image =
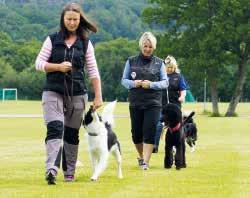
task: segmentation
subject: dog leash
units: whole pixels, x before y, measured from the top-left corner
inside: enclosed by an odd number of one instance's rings
[[[91,136],[98,136],[98,134],[94,133],[88,132],[88,135]]]
[[[168,90],[169,82],[167,78],[166,83],[166,88],[167,100],[167,104],[169,104],[169,97]]]
[[[69,73],[71,74],[65,73],[64,76],[64,102],[63,106],[64,108],[64,112],[68,111],[67,110],[67,104],[65,103],[65,99],[66,99],[70,102],[72,106],[72,110],[70,116],[68,117],[72,117],[74,110],[74,105],[72,105],[73,91],[73,74],[74,70],[73,63],[74,51],[74,47],[72,51],[71,58],[72,72]],[[71,95],[69,92],[67,83],[66,79],[66,75],[67,77],[68,75],[71,80]],[[66,61],[66,49],[65,47],[64,57],[64,61]]]

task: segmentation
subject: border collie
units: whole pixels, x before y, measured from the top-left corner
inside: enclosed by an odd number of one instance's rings
[[[116,101],[113,101],[105,106],[102,113],[100,117],[92,105],[86,114],[83,122],[83,126],[85,127],[88,137],[88,144],[90,156],[93,168],[93,174],[91,178],[92,181],[96,181],[100,175],[106,168],[109,154],[112,153],[116,159],[118,167],[118,178],[123,178],[121,166],[122,160],[121,153],[120,144],[115,134],[112,129],[112,126],[114,122],[113,113],[116,105]]]
[[[194,152],[195,150],[195,146],[197,139],[197,135],[198,131],[195,123],[193,118],[192,118],[195,113],[194,111],[190,112],[184,112],[183,115],[183,125],[185,137],[186,144],[187,143],[191,149],[191,152]]]

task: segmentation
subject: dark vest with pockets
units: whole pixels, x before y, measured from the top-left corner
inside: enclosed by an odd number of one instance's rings
[[[49,35],[52,43],[52,50],[51,55],[48,62],[53,63],[61,63],[65,61],[68,61],[72,63],[72,70],[66,73],[55,71],[57,72],[50,72],[46,73],[46,80],[44,88],[44,91],[52,91],[56,92],[60,94],[65,94],[65,91],[74,96],[79,95],[84,95],[87,91],[85,81],[84,64],[85,66],[85,55],[87,50],[89,39],[83,40],[78,37],[73,45],[69,48],[65,45],[63,34],[59,32]]]
[[[168,91],[169,102],[178,105],[180,107],[181,107],[181,103],[178,100],[178,99],[180,95],[180,90],[179,83],[180,85],[181,75],[178,73],[174,72],[170,74],[167,74],[169,82]],[[161,105],[165,106],[167,103],[167,97],[166,90],[163,90],[163,94],[162,99],[163,104]]]
[[[130,75],[129,79],[132,80],[148,80],[153,82],[160,81],[160,70],[163,62],[160,58],[153,56],[149,58],[147,58],[143,57],[141,53],[140,55],[132,57],[129,58],[130,70]],[[129,97],[130,107],[134,107],[144,109],[144,108],[153,107],[161,107],[162,103],[162,91],[160,90],[149,89],[137,88],[133,88],[129,90]]]

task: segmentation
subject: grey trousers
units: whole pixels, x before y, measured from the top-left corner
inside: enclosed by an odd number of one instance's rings
[[[42,97],[42,101],[44,120],[47,127],[47,134],[45,142],[46,152],[47,156],[46,163],[46,172],[49,172],[52,168],[56,175],[57,174],[61,161],[61,155],[63,158],[63,165],[64,175],[74,175],[78,152],[78,145],[79,143],[78,136],[83,117],[83,113],[88,99],[87,94],[85,95],[74,96],[70,98],[65,99],[62,95],[55,92],[49,91],[44,91]]]

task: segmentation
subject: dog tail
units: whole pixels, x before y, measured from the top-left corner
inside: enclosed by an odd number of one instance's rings
[[[114,126],[114,111],[117,101],[116,99],[115,101],[108,103],[104,108],[102,112],[102,118],[104,123],[107,123],[111,125],[112,126]]]
[[[195,112],[193,111],[184,119],[186,120],[184,120],[182,125],[183,125],[189,122],[189,121],[195,114]]]

